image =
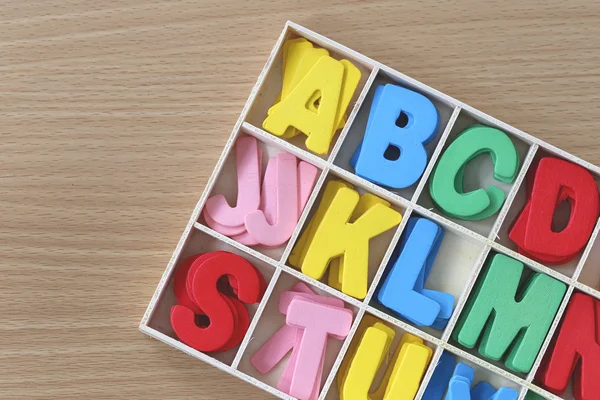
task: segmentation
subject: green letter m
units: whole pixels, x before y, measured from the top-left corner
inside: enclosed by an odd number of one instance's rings
[[[493,360],[500,360],[510,348],[505,364],[511,370],[526,373],[530,371],[551,325],[566,290],[566,285],[544,274],[535,273],[528,283],[522,293],[517,293],[524,265],[520,262],[504,255],[496,254],[485,274],[480,280],[469,299],[453,333],[453,338],[466,348],[474,348],[481,335],[481,342],[478,350],[483,356]]]

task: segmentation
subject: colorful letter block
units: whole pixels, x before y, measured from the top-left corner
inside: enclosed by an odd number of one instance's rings
[[[478,189],[467,193],[463,193],[463,186],[464,168],[469,161],[482,154],[489,153],[494,164],[494,179],[507,183],[513,182],[518,172],[519,158],[515,147],[508,135],[497,129],[485,126],[476,125],[465,130],[454,140],[441,156],[434,170],[430,184],[430,193],[433,200],[444,213],[455,218],[467,220],[482,220],[498,212],[505,200],[505,194],[501,189],[493,185],[485,189]]]
[[[241,342],[249,325],[249,318],[248,313],[243,303],[252,304],[260,301],[266,287],[263,276],[248,261],[241,257],[231,253],[220,251],[192,257],[182,263],[183,269],[176,274],[174,285],[176,298],[181,303],[172,307],[170,317],[172,328],[182,342],[200,351],[211,352],[228,350]],[[237,297],[226,296],[218,291],[217,282],[223,276],[228,276]],[[206,315],[210,320],[210,324],[206,327],[197,326],[195,320],[197,314]]]
[[[572,259],[585,247],[600,213],[600,198],[597,185],[591,173],[581,166],[553,157],[545,157],[540,160],[533,174],[534,178],[528,201],[511,228],[509,234],[510,239],[517,244],[521,253],[537,261],[552,264],[564,264]],[[551,228],[555,208],[564,200],[570,201],[571,209],[568,225],[558,233]]]
[[[454,331],[453,336],[462,346],[473,348],[481,337],[478,351],[485,357],[494,360],[499,360],[506,356],[505,365],[511,370],[523,373],[529,372],[540,349],[566,291],[566,285],[544,274],[534,273],[522,293],[518,291],[524,266],[521,262],[501,254],[496,254],[474,291],[471,295]]]
[[[422,398],[424,400],[442,400],[454,371],[456,362],[455,358],[448,352],[444,351],[441,356],[427,386]]]
[[[485,381],[481,381],[474,386],[473,385],[475,374],[474,368],[464,363],[456,363],[455,359],[449,352],[443,352],[431,377],[423,396],[423,400],[440,400],[444,398],[448,400],[488,400],[492,399],[497,400],[516,400],[518,397],[518,391],[510,388],[502,387],[497,390],[490,384]]]
[[[236,140],[236,148],[237,185],[238,193],[236,207],[229,206],[223,194],[214,195],[206,201],[204,217],[208,216],[207,222],[226,227],[238,228],[226,234],[238,234],[244,232],[244,219],[247,214],[258,209],[260,201],[260,191],[261,161],[259,157],[259,149],[257,140],[253,137],[245,136]]]
[[[280,153],[270,159],[267,165],[261,189],[260,181],[262,152],[255,138],[243,136],[236,141],[236,159],[238,183],[238,199],[235,207],[230,207],[222,193],[209,198],[203,210],[203,216],[208,226],[220,233],[230,237],[247,246],[260,245],[271,248],[282,246],[291,237],[302,212],[310,195],[319,170],[311,164],[298,160],[294,155],[287,153]]]
[[[424,218],[410,218],[400,248],[400,254],[393,263],[392,267],[378,292],[378,301],[383,305],[404,318],[419,326],[432,326],[437,329],[443,329],[452,313],[455,298],[450,294],[423,288],[432,267],[443,238],[443,229],[433,222]]]
[[[338,61],[330,56],[326,50],[313,48],[309,41],[298,39],[287,42],[284,48],[284,72],[282,90],[278,102],[269,109],[267,117],[263,122],[263,128],[274,135],[287,138],[294,137],[298,130],[308,136],[305,143],[307,148],[316,154],[327,154],[335,133],[343,124],[344,115],[361,78],[361,71],[347,60]]]
[[[525,400],[544,400],[544,397],[530,390],[526,393],[525,398]]]
[[[422,378],[431,359],[432,351],[421,339],[407,333],[402,338],[380,386],[374,393],[368,394],[371,384],[380,366],[382,365],[395,334],[394,330],[372,317],[365,317],[362,327],[356,335],[361,340],[356,344],[352,345],[340,368],[338,376],[338,384],[341,400],[363,400],[368,399],[397,400],[412,400],[417,392]]]
[[[474,376],[474,369],[467,364],[459,363],[455,366],[454,372],[449,382],[445,400],[470,400],[471,396],[470,392]]]
[[[320,204],[311,222],[299,240],[288,261],[293,265],[301,268],[302,272],[316,279],[321,279],[325,273],[331,260],[338,257],[343,257],[343,261],[334,273],[341,282],[341,288],[344,293],[360,299],[366,296],[368,285],[369,240],[399,224],[402,218],[401,214],[389,207],[389,203],[374,199],[372,195],[362,195],[367,197],[360,208],[367,209],[355,221],[350,221],[360,201],[360,195],[345,183],[337,181],[330,181],[326,187]]]
[[[427,153],[424,146],[434,138],[439,124],[439,117],[437,109],[427,97],[405,88],[391,84],[387,84],[376,88],[365,134],[363,141],[351,161],[357,175],[378,184],[392,188],[404,188],[413,185],[421,176],[427,165]],[[399,150],[399,156],[392,158],[385,156],[389,146],[396,146]],[[395,124],[401,112],[405,114],[408,120],[405,126],[401,127]]]
[[[353,223],[372,207],[376,204],[381,204],[387,207],[390,207],[390,203],[376,196],[366,192],[365,194],[361,195],[358,203],[352,214],[351,218],[348,222]],[[329,267],[328,284],[338,290],[343,291],[343,276],[344,266],[343,257],[338,257],[330,260]]]
[[[352,322],[352,312],[344,308],[344,304],[342,300],[336,298],[316,295],[305,283],[298,283],[289,291],[283,292],[280,297],[279,310],[282,314],[287,315],[286,323],[255,352],[249,361],[261,374],[266,374],[270,371],[292,350],[292,354],[277,384],[278,389],[301,399],[316,400],[319,395],[325,357],[325,344],[322,340],[325,331],[325,338],[330,337],[340,340],[344,339],[348,333]],[[307,326],[312,327],[307,338]],[[307,312],[311,323],[304,316]],[[329,325],[336,324],[335,328]]]
[[[573,395],[578,400],[596,400],[600,398],[600,380],[598,376],[600,369],[600,301],[581,293],[574,293],[571,298],[567,307],[554,347],[549,353],[545,364],[538,375],[544,388],[558,395],[562,395],[565,391],[571,377],[573,377]]]
[[[296,364],[296,369],[291,382],[290,395],[302,399],[309,399],[316,379],[320,377],[318,373],[321,358],[326,346],[327,337],[331,336],[344,338],[349,332],[352,322],[352,312],[346,309],[324,305],[300,298],[296,298],[290,302],[286,324],[303,329],[302,339],[300,343]]]

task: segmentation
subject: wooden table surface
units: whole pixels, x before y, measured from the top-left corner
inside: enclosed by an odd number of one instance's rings
[[[138,332],[138,323],[180,235],[252,87],[286,20],[293,20],[403,72],[519,128],[594,163],[600,164],[600,3],[593,1],[509,0],[487,5],[478,0],[360,1],[299,1],[105,0],[4,0],[0,5],[0,305],[0,399],[56,398],[199,399],[262,399],[268,395]]]

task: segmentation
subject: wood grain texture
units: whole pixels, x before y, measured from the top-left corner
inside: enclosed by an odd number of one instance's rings
[[[4,0],[0,5],[0,186],[0,316],[0,399],[44,398],[213,399],[261,399],[268,395],[138,332],[137,325],[220,152],[267,57],[286,20],[291,19],[589,161],[600,165],[600,68],[600,5],[597,1],[509,0],[487,4],[478,0],[362,1],[218,1]]]

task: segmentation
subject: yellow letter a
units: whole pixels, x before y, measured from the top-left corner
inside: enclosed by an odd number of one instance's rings
[[[329,56],[322,56],[309,72],[291,92],[288,96],[284,98],[270,109],[267,117],[263,123],[263,129],[277,136],[283,136],[290,125],[311,137],[309,150],[319,154],[327,154],[336,126],[336,118],[343,80],[344,70],[343,64]],[[309,110],[308,105],[314,94],[320,90],[321,98],[317,112]]]

